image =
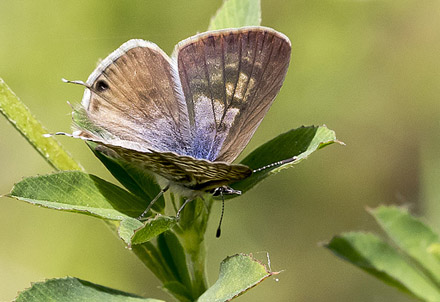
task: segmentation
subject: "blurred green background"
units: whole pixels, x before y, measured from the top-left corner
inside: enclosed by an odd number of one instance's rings
[[[382,203],[407,205],[436,228],[440,228],[439,151],[440,84],[440,2],[419,0],[384,1],[314,0],[292,1],[262,0],[263,25],[273,27],[289,36],[293,46],[291,66],[280,94],[247,149],[245,153],[280,133],[302,125],[325,124],[335,131],[346,147],[334,145],[316,153],[308,160],[269,179],[247,194],[227,203],[222,238],[215,239],[215,230],[221,204],[215,204],[207,237],[210,282],[216,281],[219,262],[227,256],[239,252],[253,253],[264,261],[266,251],[270,253],[272,270],[284,270],[277,282],[271,278],[237,300],[246,301],[412,301],[402,294],[338,259],[318,244],[338,233],[351,230],[377,230],[373,220],[364,209]],[[61,78],[86,80],[98,61],[128,39],[139,38],[153,41],[170,54],[177,41],[206,29],[210,18],[221,4],[220,0],[213,1],[199,0],[100,1],[0,0],[0,75],[50,131],[68,131],[70,127],[70,108],[65,101],[80,102],[82,95],[81,87],[62,83]],[[159,282],[102,222],[90,217],[40,208],[7,198],[0,198],[0,301],[13,299],[18,291],[30,286],[30,282],[68,275],[149,297],[172,300],[158,288]],[[0,194],[5,193],[24,176],[51,173],[51,168],[13,128],[4,118],[0,116]],[[89,172],[113,181],[109,174],[81,141],[65,138],[59,138],[71,153]]]

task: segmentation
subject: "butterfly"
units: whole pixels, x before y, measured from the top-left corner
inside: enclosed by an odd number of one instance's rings
[[[91,74],[86,82],[76,81],[66,81],[86,86],[80,108],[75,111],[76,129],[71,136],[96,143],[100,151],[111,157],[117,158],[137,166],[155,177],[162,190],[150,203],[143,215],[150,210],[151,206],[168,188],[188,198],[177,213],[177,217],[188,202],[207,193],[215,195],[242,194],[228,185],[251,176],[254,170],[244,165],[232,163],[246,146],[272,104],[282,85],[290,62],[291,43],[285,35],[269,28],[261,27],[245,27],[236,29],[227,29],[201,33],[177,43],[171,58],[154,43],[137,39],[129,40],[103,60]]]

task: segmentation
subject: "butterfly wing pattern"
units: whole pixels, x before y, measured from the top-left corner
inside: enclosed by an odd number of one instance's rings
[[[249,167],[231,163],[243,150],[258,127],[280,89],[289,65],[291,45],[287,37],[272,29],[261,27],[247,27],[238,29],[228,29],[198,34],[177,44],[173,57],[169,58],[162,50],[153,43],[141,40],[131,40],[125,43],[101,62],[87,80],[81,108],[74,111],[74,120],[81,120],[72,136],[96,142],[100,151],[134,164],[155,175],[162,186],[176,186],[186,189],[186,196],[193,197],[250,176],[252,171]]]
[[[142,151],[146,151],[150,148],[160,151],[172,150],[179,154],[186,154],[185,149],[189,143],[190,135],[188,127],[189,123],[183,98],[174,76],[177,72],[169,57],[158,47],[153,43],[141,40],[130,40],[124,44],[102,61],[89,77],[86,83],[87,87],[82,100],[82,105],[90,122],[110,134],[103,138],[108,143]]]
[[[178,69],[188,109],[191,127],[194,137],[193,144],[194,156],[198,156],[211,160],[231,162],[240,154],[247,144],[270,107],[282,84],[289,64],[291,47],[288,38],[280,33],[268,28],[258,27],[254,28],[231,30],[223,30],[201,34],[183,41],[177,45],[177,53]]]

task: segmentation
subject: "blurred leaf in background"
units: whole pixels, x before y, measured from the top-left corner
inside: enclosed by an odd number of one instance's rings
[[[226,255],[257,250],[270,251],[273,269],[286,269],[277,282],[266,282],[239,299],[239,301],[373,301],[411,301],[372,278],[341,262],[316,244],[321,241],[345,230],[375,228],[363,208],[381,203],[407,203],[422,214],[427,205],[420,203],[423,185],[421,158],[427,158],[421,149],[439,145],[438,124],[440,109],[438,105],[440,58],[439,20],[440,3],[432,1],[370,1],[324,0],[300,1],[262,0],[263,24],[285,33],[293,41],[292,62],[284,85],[277,99],[243,155],[279,134],[302,125],[327,124],[348,145],[344,148],[330,148],[317,157],[264,182],[244,196],[227,202],[222,239],[207,238],[210,247],[209,270],[212,281],[218,276],[218,264]],[[176,42],[206,29],[221,1],[139,1],[79,1],[71,2],[2,0],[0,8],[0,75],[50,131],[69,130],[71,121],[68,102],[80,102],[83,89],[61,83],[61,78],[85,80],[98,61],[131,37],[153,41],[170,54]],[[166,299],[153,275],[98,221],[88,217],[40,209],[1,197],[0,237],[4,241],[0,250],[0,300],[12,300],[17,290],[28,287],[31,281],[70,275],[142,295],[148,291],[149,296]],[[6,193],[21,177],[49,173],[51,168],[4,119],[0,119],[0,194]],[[62,143],[89,172],[115,182],[82,142],[65,139]],[[213,204],[213,221],[220,215],[220,204]],[[210,225],[209,235],[215,233],[215,225]],[[430,160],[438,161],[434,154]]]
[[[359,232],[342,233],[333,237],[325,246],[337,256],[381,280],[386,284],[392,286],[409,295],[422,301],[440,301],[440,262],[438,256],[438,247],[440,243],[440,236],[421,220],[409,214],[408,209],[391,206],[380,206],[369,211],[390,240],[385,240],[378,236],[371,233]]]

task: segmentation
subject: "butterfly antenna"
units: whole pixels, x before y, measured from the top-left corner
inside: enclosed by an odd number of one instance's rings
[[[75,81],[68,80],[64,78],[62,78],[62,81],[65,83],[75,84],[83,86],[87,88],[91,89],[90,85],[89,85],[82,81],[78,80],[73,80]]]
[[[169,189],[169,185],[168,185],[162,189],[161,190],[156,196],[149,204],[145,210],[138,218],[138,220],[142,220],[143,218],[149,211],[157,200]]]
[[[292,162],[293,162],[298,159],[297,158],[295,155],[294,157],[283,160],[269,164],[259,168],[252,171],[254,173],[262,171],[266,169],[274,167],[279,166]]]
[[[220,191],[220,194],[222,198],[222,207],[221,216],[220,218],[218,227],[216,232],[216,236],[218,239],[221,235],[221,226],[224,214],[224,207],[225,209],[224,202],[224,196],[222,191]]]

